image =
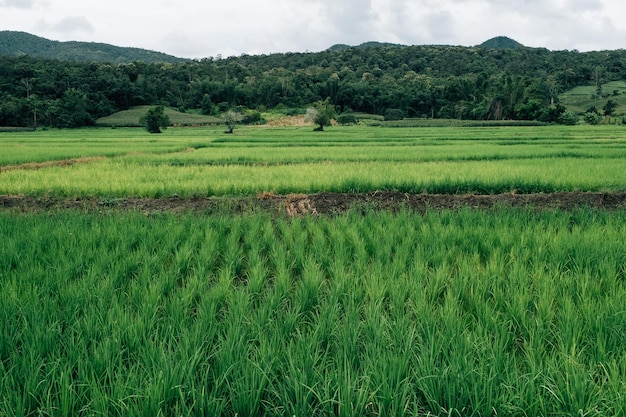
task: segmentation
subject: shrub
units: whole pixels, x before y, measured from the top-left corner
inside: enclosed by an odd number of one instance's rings
[[[267,122],[262,116],[260,112],[255,110],[249,110],[244,113],[242,122],[245,124],[264,124]]]
[[[336,118],[337,123],[344,125],[357,124],[357,119],[353,113],[343,113]]]
[[[399,109],[387,109],[385,112],[384,116],[384,120],[387,121],[393,121],[400,120],[404,119],[405,116],[403,111]]]
[[[579,119],[577,114],[573,112],[570,111],[566,111],[560,115],[558,122],[561,124],[566,125],[575,125],[577,124]]]
[[[601,122],[602,118],[600,115],[594,112],[588,112],[584,114],[584,119],[587,124],[593,125],[597,125]]]

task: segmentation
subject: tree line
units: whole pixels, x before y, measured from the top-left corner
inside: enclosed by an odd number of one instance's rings
[[[380,46],[311,53],[290,53],[209,58],[178,63],[150,63],[136,62],[120,64],[68,62],[21,57],[0,57],[0,126],[51,126],[64,128],[93,125],[97,118],[138,105],[164,105],[186,111],[198,111],[204,114],[220,114],[232,108],[244,108],[262,110],[279,108],[306,109],[310,104],[328,99],[338,113],[352,111],[399,117],[421,117],[487,120],[533,120],[559,122],[567,110],[557,102],[559,93],[580,85],[600,85],[604,82],[626,79],[626,50],[595,52],[555,51],[539,48],[498,49],[477,47],[437,46]]]

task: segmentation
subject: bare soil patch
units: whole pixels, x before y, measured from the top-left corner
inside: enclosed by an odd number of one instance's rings
[[[391,191],[377,191],[369,193],[338,193],[296,194],[284,196],[265,193],[255,197],[167,198],[118,198],[114,199],[37,197],[16,195],[0,195],[0,210],[11,210],[21,212],[33,212],[63,210],[71,209],[89,211],[137,211],[146,213],[163,212],[195,212],[208,213],[229,211],[235,213],[262,211],[290,216],[309,215],[326,215],[339,214],[349,210],[374,211],[380,210],[397,211],[403,209],[422,213],[431,210],[457,210],[465,207],[475,209],[487,210],[497,207],[530,207],[538,209],[551,209],[570,210],[582,207],[606,210],[626,209],[626,191],[611,193],[587,192],[566,192],[543,194],[454,195],[426,194],[409,194]]]
[[[80,158],[75,158],[59,160],[40,162],[32,162],[12,165],[0,166],[0,173],[9,171],[20,170],[33,170],[46,168],[53,167],[65,167],[70,166],[75,164],[86,163],[90,163],[92,162],[107,159],[103,157],[82,157]]]

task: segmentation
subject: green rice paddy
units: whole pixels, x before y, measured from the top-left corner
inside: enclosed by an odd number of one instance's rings
[[[210,213],[145,213],[130,211],[37,210],[27,213],[0,209],[0,417],[8,416],[548,416],[626,416],[626,210],[506,208],[466,210],[397,213],[355,210],[329,217],[308,215],[297,217],[254,211],[238,214],[218,209]],[[396,129],[358,126],[315,133],[308,128],[241,128],[229,137],[216,128],[170,129],[160,136],[126,128],[0,133],[0,193],[71,197],[251,195],[265,191],[281,193],[386,189],[453,193],[585,190],[618,191],[626,190],[625,131],[615,126]],[[101,157],[67,165],[32,165],[43,161]]]

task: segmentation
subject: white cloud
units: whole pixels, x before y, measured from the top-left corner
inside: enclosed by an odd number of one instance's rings
[[[35,4],[35,0],[0,0],[0,7],[12,7],[22,9],[28,9],[32,8]]]
[[[40,30],[53,33],[71,35],[78,33],[86,33],[91,34],[95,32],[94,28],[86,17],[80,16],[69,16],[62,19],[55,23],[51,24],[44,20],[39,21],[36,27]]]
[[[358,44],[369,41],[393,42],[407,44],[433,44],[476,45],[494,36],[508,36],[528,46],[580,50],[625,48],[626,30],[626,2],[619,0],[346,0],[231,0],[223,2],[198,2],[194,0],[153,0],[149,3],[141,0],[134,2],[115,0],[92,2],[73,0],[1,0],[0,27],[9,30],[21,30],[58,40],[85,40],[151,49],[186,57],[199,57],[280,52],[319,51],[337,43]]]

